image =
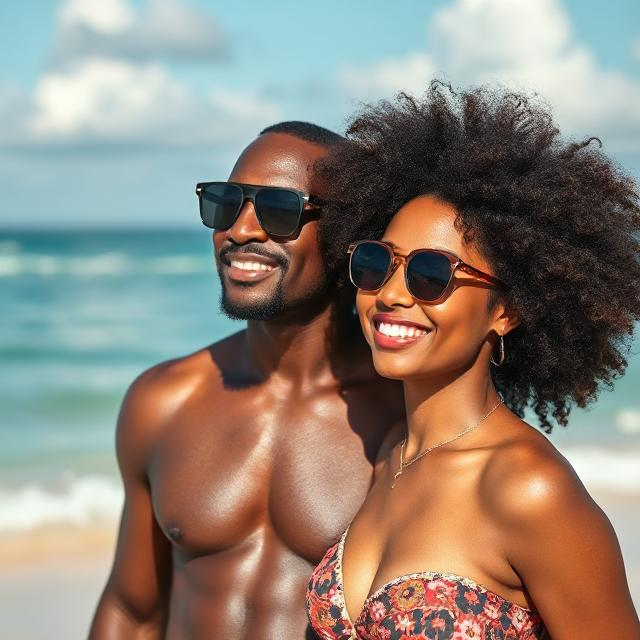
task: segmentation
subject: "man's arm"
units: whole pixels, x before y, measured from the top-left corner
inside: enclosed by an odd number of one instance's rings
[[[90,640],[161,639],[164,633],[171,580],[171,546],[155,520],[146,471],[149,453],[163,419],[162,400],[155,381],[161,374],[161,366],[142,375],[130,388],[123,403],[118,422],[116,445],[118,460],[125,491],[125,500],[114,562],[110,576],[97,608],[89,636]]]

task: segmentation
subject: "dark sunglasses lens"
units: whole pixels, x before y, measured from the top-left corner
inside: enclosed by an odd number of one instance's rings
[[[350,276],[354,285],[360,289],[367,291],[373,291],[379,289],[383,284],[392,263],[392,258],[390,253],[384,245],[372,242],[365,242],[356,246],[352,253],[350,264]]]
[[[205,187],[201,193],[200,204],[200,210],[202,222],[208,227],[222,230],[230,228],[233,224],[242,204],[243,197],[241,189],[236,185],[225,183],[215,183]]]
[[[262,188],[255,195],[255,208],[261,225],[267,233],[278,236],[290,236],[295,232],[298,226],[302,209],[303,203],[299,194],[285,189],[278,189]]]
[[[438,299],[444,292],[450,280],[452,272],[451,263],[445,255],[435,252],[425,251],[414,254],[411,258],[407,267],[406,275],[408,288],[411,295],[420,300],[431,301]]]

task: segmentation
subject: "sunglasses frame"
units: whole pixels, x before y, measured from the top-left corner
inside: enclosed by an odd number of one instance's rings
[[[398,252],[394,245],[385,241],[371,240],[363,240],[350,244],[347,252],[349,256],[349,279],[354,286],[363,291],[378,291],[387,283],[401,264],[405,264],[404,275],[405,286],[412,297],[421,302],[434,305],[439,304],[446,300],[452,292],[455,272],[459,270],[485,282],[496,288],[507,290],[508,286],[495,276],[486,273],[465,262],[455,254],[446,250],[422,248],[413,250],[407,254]],[[425,253],[443,254],[449,261],[451,266],[449,279],[440,296],[432,300],[420,298],[412,293],[409,285],[407,272],[411,260],[416,254]],[[364,289],[353,282],[351,266],[354,252],[361,244],[376,244],[385,248],[391,259],[387,273],[382,283],[375,289]]]
[[[255,185],[244,183],[229,181],[198,182],[195,191],[199,201],[199,207],[201,220],[206,227],[222,231],[230,229],[237,220],[246,202],[250,201],[253,205],[256,217],[260,226],[270,237],[285,238],[293,236],[299,229],[303,211],[306,205],[313,205],[315,209],[321,205],[321,201],[307,193],[293,188],[267,185]],[[263,190],[276,191],[284,191],[295,194],[298,198],[298,209],[296,223],[292,231],[288,234],[282,235],[272,233],[265,228],[261,213],[256,209],[255,199],[258,193]],[[240,189],[242,198],[237,210],[230,225],[224,228],[220,227],[212,227],[205,223],[203,215],[203,196],[205,189],[212,185],[233,185]]]

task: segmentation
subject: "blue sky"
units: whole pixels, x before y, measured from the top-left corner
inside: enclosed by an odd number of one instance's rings
[[[391,96],[400,88],[419,93],[433,76],[448,78],[454,84],[494,82],[538,90],[552,105],[562,130],[571,136],[600,135],[607,151],[640,177],[640,3],[636,0],[438,0],[431,2],[412,0],[330,0],[314,3],[286,1],[222,3],[203,0],[31,0],[27,3],[0,3],[0,226],[194,226],[198,224],[193,187],[198,180],[226,178],[236,155],[262,127],[283,119],[306,119],[340,131],[359,101]]]

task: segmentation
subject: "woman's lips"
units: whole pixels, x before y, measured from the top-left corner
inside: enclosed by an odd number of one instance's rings
[[[372,319],[373,335],[374,340],[377,346],[384,349],[402,349],[414,344],[431,331],[431,329],[418,323],[390,314],[379,313],[374,315]]]

